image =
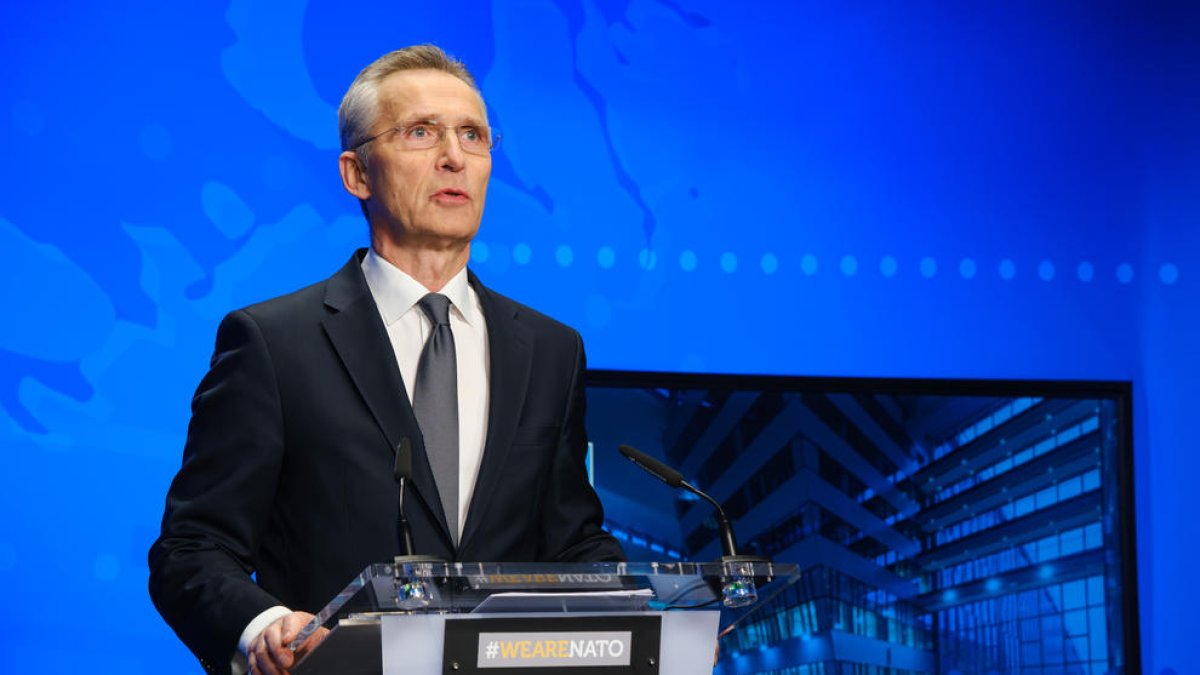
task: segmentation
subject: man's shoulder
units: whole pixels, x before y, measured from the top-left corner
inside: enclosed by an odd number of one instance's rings
[[[355,287],[361,286],[365,292],[365,282],[361,282],[361,273],[358,269],[360,254],[356,252],[345,265],[331,276],[291,292],[254,303],[234,311],[252,317],[257,323],[275,325],[323,319],[328,313],[327,306],[332,298],[335,300],[355,295]]]
[[[315,315],[324,313],[322,309],[329,279],[325,279],[288,293],[254,303],[235,311],[251,315],[256,321],[273,323],[278,321],[294,319],[311,314]]]

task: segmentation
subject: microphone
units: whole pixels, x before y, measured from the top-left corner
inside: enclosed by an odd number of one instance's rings
[[[429,607],[434,597],[435,581],[422,575],[420,568],[426,568],[423,573],[428,574],[429,563],[445,563],[445,560],[437,557],[417,554],[404,509],[405,486],[412,481],[412,451],[410,437],[404,436],[397,445],[394,468],[394,476],[399,486],[398,513],[398,528],[403,554],[394,557],[393,590],[397,606],[403,609],[424,609]]]
[[[405,487],[413,481],[412,459],[413,455],[411,439],[406,436],[401,438],[396,448],[394,470],[394,477],[399,486],[398,515],[397,525],[399,538],[402,550],[402,555],[395,556],[394,563],[398,568],[414,563],[445,562],[444,559],[434,556],[417,554],[408,521],[405,514],[404,503]]]
[[[415,556],[415,549],[404,508],[405,485],[412,480],[412,457],[411,442],[408,437],[403,437],[397,446],[395,455],[394,476],[399,485],[398,520],[398,530],[404,556]]]
[[[641,468],[673,488],[680,488],[685,486],[700,494],[698,490],[687,484],[680,472],[664,464],[655,458],[645,454],[628,445],[619,445],[618,449],[621,454]]]
[[[714,507],[717,519],[723,553],[722,561],[765,561],[765,559],[752,556],[738,556],[734,530],[721,505],[714,499],[684,479],[681,473],[658,460],[630,446],[622,444],[618,446],[619,452],[628,459],[641,468],[673,488],[682,488],[702,498]]]

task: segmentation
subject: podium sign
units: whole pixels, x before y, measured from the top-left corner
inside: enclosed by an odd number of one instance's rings
[[[486,615],[441,616],[443,649],[437,654],[440,658],[415,669],[411,659],[413,647],[407,633],[413,616],[393,615],[382,619],[383,673],[449,673],[473,675],[512,673],[514,669],[531,672],[551,668],[558,670],[583,667],[598,675],[649,675],[661,673],[659,668],[662,621],[660,616],[652,614],[615,615],[504,614]],[[420,630],[427,639],[434,637],[427,622]],[[715,637],[716,625],[714,620],[710,637]]]
[[[797,565],[754,561],[703,563],[591,563],[569,564],[398,562],[370,566],[314,618],[296,643],[324,624],[332,630],[323,643],[292,668],[296,675],[317,673],[435,675],[583,672],[589,675],[665,675],[702,672],[712,669],[718,631],[739,623],[800,577]]]

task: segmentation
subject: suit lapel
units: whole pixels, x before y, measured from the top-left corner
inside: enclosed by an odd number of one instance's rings
[[[487,532],[477,533],[479,527],[499,484],[503,483],[514,434],[517,428],[531,371],[532,357],[532,337],[527,326],[521,322],[517,310],[496,297],[469,271],[469,281],[478,294],[487,326],[490,362],[489,385],[489,407],[485,447],[463,531],[460,551],[467,553],[476,536],[486,536]]]
[[[403,438],[409,438],[413,449],[413,488],[424,505],[436,516],[449,546],[448,528],[421,436],[387,332],[360,268],[365,249],[357,252],[345,266],[328,281],[324,304],[334,311],[322,321],[325,331],[360,395],[387,439],[394,460],[395,449]]]

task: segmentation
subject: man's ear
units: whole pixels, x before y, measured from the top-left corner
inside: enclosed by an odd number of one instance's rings
[[[342,152],[339,156],[339,168],[344,188],[351,194],[361,200],[365,200],[372,196],[366,174],[366,168],[356,152],[348,150]]]

